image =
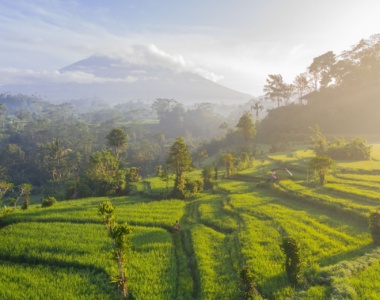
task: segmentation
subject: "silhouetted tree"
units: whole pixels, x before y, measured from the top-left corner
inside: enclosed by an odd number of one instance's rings
[[[276,75],[270,74],[266,80],[266,85],[264,85],[265,98],[275,102],[277,102],[277,107],[279,107],[280,103],[283,99],[284,83],[282,76],[283,75],[278,74]]]
[[[264,106],[260,105],[260,102],[256,102],[255,105],[251,106],[251,111],[254,110],[256,111],[256,122],[260,121],[259,120],[259,111],[264,109]]]
[[[313,90],[315,91],[319,89],[319,87],[327,87],[331,80],[330,74],[329,73],[331,68],[335,62],[335,54],[331,51],[329,51],[324,54],[313,59],[313,63],[308,67],[308,71],[310,75],[313,85]]]
[[[298,94],[299,104],[303,104],[303,97],[306,93],[310,91],[310,84],[306,73],[302,73],[298,75],[297,75],[293,82],[294,88],[296,93]]]

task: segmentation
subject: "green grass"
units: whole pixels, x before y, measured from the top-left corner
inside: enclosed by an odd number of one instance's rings
[[[375,300],[380,299],[380,262],[376,261],[373,265],[370,266],[364,270],[360,272],[351,278],[350,281],[351,286],[355,289],[358,299],[362,299]]]
[[[111,243],[97,213],[97,206],[107,198],[97,198],[74,201],[63,201],[52,207],[44,209],[37,206],[32,206],[26,211],[18,210],[6,217],[2,225],[7,225],[0,230],[0,260],[14,263],[9,265],[8,272],[15,272],[23,263],[30,271],[33,266],[38,266],[42,269],[51,267],[58,268],[57,272],[66,278],[58,290],[62,293],[66,288],[69,292],[73,287],[65,286],[71,283],[79,285],[93,276],[97,278],[97,284],[111,295],[110,299],[116,299],[114,289],[110,287],[109,280],[116,271],[109,254]],[[167,229],[171,228],[174,219],[180,219],[183,215],[185,202],[177,200],[155,201],[148,204],[133,197],[122,197],[112,199],[120,222],[128,220],[133,225],[141,224],[145,227],[134,226],[135,230],[132,239],[133,246],[128,267],[130,287],[136,299],[156,299],[157,295],[162,299],[174,299],[179,293],[187,298],[192,291],[188,288],[179,292],[177,288],[177,279],[178,259],[173,243],[172,235]],[[84,288],[76,294],[68,294],[67,299],[108,299],[100,293],[96,297],[96,289],[92,293],[90,285],[88,293],[79,294]],[[35,295],[31,294],[31,299],[56,299],[53,284],[52,288]],[[32,271],[23,275],[31,282]],[[21,289],[18,295],[22,295],[25,291]],[[0,289],[6,290],[6,287],[0,285]],[[51,275],[46,275],[48,281]],[[2,277],[0,282],[6,282]],[[14,298],[5,299],[17,299],[17,294]],[[183,276],[188,277],[184,271]]]
[[[337,178],[340,178],[348,181],[351,183],[357,184],[370,183],[379,183],[380,185],[380,175],[376,175],[356,174],[347,174],[337,173],[339,174],[335,174],[336,179]],[[336,180],[335,178],[334,181]]]
[[[220,231],[227,232],[231,232],[238,229],[238,222],[231,213],[231,209],[229,205],[226,200],[222,200],[225,198],[219,195],[217,196],[211,196],[204,198],[202,198],[202,202],[199,206],[198,210],[200,215],[200,220],[205,224]]]
[[[366,184],[364,189],[363,187],[364,185],[361,186],[361,188],[348,184],[335,184],[329,183],[324,185],[324,189],[340,195],[343,197],[361,199],[363,199],[363,204],[365,200],[375,205],[380,205],[380,192],[376,186],[372,185],[373,189],[369,189],[370,185]]]
[[[365,161],[345,162],[339,162],[336,164],[337,168],[342,170],[346,173],[354,173],[375,174],[380,174],[380,160],[378,161],[371,160],[367,160]]]
[[[322,188],[320,187],[313,187],[309,185],[303,185],[296,182],[284,180],[277,185],[273,185],[273,190],[274,190],[284,195],[295,198],[301,201],[307,202],[312,205],[329,210],[334,211],[337,213],[351,217],[357,218],[363,222],[367,219],[368,214],[373,211],[374,207],[373,205],[366,205],[360,201],[353,199],[350,200],[346,198],[331,195]]]
[[[108,282],[108,278],[106,274],[100,274],[85,270],[52,266],[44,266],[43,264],[33,265],[6,261],[2,261],[0,269],[0,278],[1,282],[0,295],[0,299],[14,300],[35,299],[58,299],[93,300],[122,299],[116,291]]]
[[[42,208],[37,205],[32,205],[29,209],[24,211],[19,209],[0,221],[6,224],[9,223],[30,221],[37,222],[62,222],[85,223],[98,223],[100,218],[97,214],[98,205],[109,198],[116,207],[116,213],[120,221],[127,221],[133,225],[146,225],[170,228],[174,221],[181,218],[184,212],[185,201],[177,200],[171,200],[153,201],[136,196],[133,197],[99,198],[92,198],[79,200],[65,201],[59,202],[52,207]]]
[[[371,154],[371,158],[377,161],[380,161],[380,144],[374,144],[372,145]]]
[[[378,280],[380,268],[378,249],[373,245],[367,222],[368,214],[380,206],[380,146],[375,146],[373,156],[379,155],[379,161],[357,162],[340,162],[324,187],[306,180],[308,160],[314,155],[310,150],[297,149],[291,152],[277,153],[255,160],[252,168],[240,172],[230,179],[219,179],[213,191],[201,193],[187,200],[155,200],[166,196],[166,182],[158,178],[148,178],[138,184],[134,196],[93,198],[58,202],[50,208],[42,208],[39,203],[33,204],[25,211],[19,209],[0,219],[0,299],[122,299],[110,281],[117,268],[110,256],[111,242],[97,212],[99,204],[109,199],[115,205],[119,223],[127,221],[134,229],[127,267],[130,289],[136,299],[242,299],[243,292],[239,272],[247,264],[255,275],[255,286],[264,299],[324,299],[344,297],[345,293],[356,293],[358,299],[380,299]],[[314,283],[294,287],[289,284],[284,269],[284,255],[280,248],[281,239],[290,234],[300,243],[304,267],[320,266]],[[289,166],[295,175],[274,184],[265,182],[265,177],[272,167]],[[181,231],[173,235],[171,228],[176,219],[180,221]],[[192,178],[201,177],[201,169],[185,174]]]
[[[203,225],[198,225],[193,228],[191,232],[191,236],[194,246],[195,257],[198,268],[199,275],[201,279],[200,288],[200,299],[238,299],[241,295],[240,282],[236,272],[231,272],[233,269],[231,259],[225,245],[226,241],[226,235]]]
[[[23,295],[28,295],[29,299],[59,299],[59,295],[65,291],[68,299],[111,299],[118,298],[113,290],[108,284],[110,267],[107,257],[109,246],[104,228],[100,225],[57,223],[20,223],[7,226],[0,231],[1,247],[1,261],[6,262],[5,267],[0,267],[0,278],[1,286],[0,291],[1,299],[21,299]],[[14,277],[11,286],[18,282],[17,294],[8,295],[9,287],[5,282]]]
[[[322,216],[318,211],[306,210],[300,205],[282,198],[276,198],[260,191],[247,195],[231,195],[231,207],[240,214],[244,223],[244,230],[240,231],[239,236],[241,243],[241,251],[247,264],[251,266],[258,277],[257,284],[260,291],[267,296],[273,295],[274,290],[282,300],[289,296],[289,286],[283,268],[284,257],[280,250],[281,237],[290,234],[301,244],[302,257],[307,258],[309,264],[316,263],[322,266],[336,263],[344,257],[361,255],[361,249],[368,246],[371,242],[371,238],[365,228],[359,228],[328,216]]]

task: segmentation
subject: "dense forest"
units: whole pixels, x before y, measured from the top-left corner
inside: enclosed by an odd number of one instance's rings
[[[267,98],[280,104],[284,102],[285,105],[270,111],[267,118],[260,124],[259,136],[262,140],[271,141],[280,138],[297,138],[308,132],[309,127],[318,124],[323,131],[337,135],[350,134],[377,134],[380,123],[377,113],[380,107],[379,97],[380,93],[380,61],[379,57],[380,49],[380,35],[374,35],[367,39],[363,39],[349,50],[337,55],[330,51],[315,58],[305,72],[297,76],[292,84],[288,84],[283,81],[281,75],[270,75],[264,88]],[[292,96],[296,101],[288,103]]]
[[[203,102],[186,108],[179,100],[159,98],[152,102],[130,101],[111,107],[94,99],[71,101],[56,105],[33,96],[0,94],[1,112],[1,132],[0,149],[1,179],[14,185],[29,184],[33,187],[33,193],[56,197],[60,199],[99,195],[128,193],[128,182],[144,177],[155,175],[158,167],[166,169],[169,146],[179,136],[183,136],[193,158],[200,167],[202,159],[215,156],[214,167],[223,164],[223,154],[230,152],[237,157],[237,165],[245,153],[252,159],[258,150],[253,146],[248,147],[247,140],[254,136],[254,143],[266,143],[271,145],[271,151],[284,150],[294,141],[308,142],[312,127],[318,126],[326,134],[354,136],[379,133],[380,120],[377,116],[380,106],[379,96],[380,92],[380,35],[376,35],[362,41],[337,56],[330,51],[315,58],[305,73],[298,75],[292,84],[285,83],[280,75],[269,75],[264,90],[265,96],[242,104],[228,107]],[[254,134],[248,138],[242,131],[240,122],[245,118],[252,123]],[[273,101],[277,107],[264,112],[267,101]],[[107,187],[99,188],[99,180],[108,181]],[[108,169],[108,174],[98,174],[102,168]],[[116,188],[118,179],[124,183]],[[113,180],[100,177],[114,176]],[[115,140],[111,135],[118,133]]]

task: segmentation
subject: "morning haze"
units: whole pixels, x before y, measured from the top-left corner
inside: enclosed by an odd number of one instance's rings
[[[378,1],[242,1],[110,1],[6,1],[0,3],[1,41],[0,71],[0,299],[270,299],[380,299],[380,131],[380,22]]]

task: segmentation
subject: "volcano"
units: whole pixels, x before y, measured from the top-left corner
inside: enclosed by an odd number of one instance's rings
[[[251,95],[242,93],[226,87],[184,68],[180,69],[173,65],[161,63],[150,63],[146,60],[128,59],[97,54],[76,62],[57,71],[51,76],[36,77],[30,78],[25,82],[19,84],[5,85],[1,86],[1,92],[18,93],[36,96],[54,103],[60,103],[68,101],[93,98],[98,99],[112,105],[134,100],[153,101],[157,98],[165,98],[174,99],[185,104],[207,102],[212,103],[235,104],[245,102],[252,99]]]

